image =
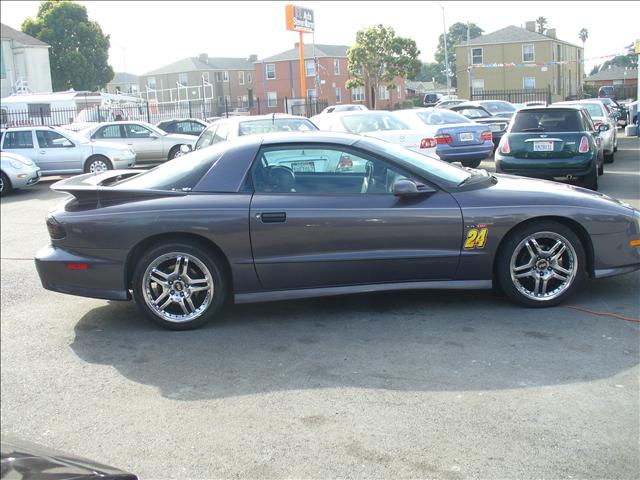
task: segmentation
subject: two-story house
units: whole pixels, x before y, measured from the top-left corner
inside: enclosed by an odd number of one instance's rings
[[[277,111],[284,111],[284,99],[323,99],[330,105],[344,103],[363,103],[371,108],[370,85],[349,89],[345,85],[349,77],[347,53],[350,47],[342,45],[304,44],[305,63],[304,67],[306,88],[306,92],[300,92],[300,77],[299,42],[295,42],[294,48],[254,63],[254,74],[256,81],[256,94],[260,99],[262,110],[266,112]],[[382,109],[391,107],[397,103],[401,105],[406,96],[404,79],[398,78],[395,83],[398,88],[390,90],[381,86],[376,93],[376,108]]]
[[[497,31],[474,38],[455,47],[456,57],[458,96],[462,98],[469,98],[474,93],[489,91],[497,91],[539,89],[550,89],[552,101],[559,101],[581,93],[584,74],[583,61],[583,48],[557,38],[555,29],[547,29],[544,35],[536,32],[536,23],[531,21],[526,23],[526,28],[508,26]]]
[[[133,74],[124,72],[115,72],[114,77],[105,87],[105,92],[111,94],[134,95],[139,95],[139,77]]]
[[[52,86],[49,56],[49,45],[31,36],[10,27],[4,24],[0,24],[1,53],[0,58],[0,96],[4,98],[14,93],[48,93],[52,91]]]

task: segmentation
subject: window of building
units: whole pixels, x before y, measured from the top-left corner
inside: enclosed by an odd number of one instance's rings
[[[312,59],[307,59],[309,60],[305,60],[305,76],[310,77],[316,76],[315,75],[315,61]]]
[[[484,79],[474,79],[472,82],[472,89],[474,93],[479,93],[484,91]]]
[[[398,99],[399,101],[402,97],[402,90],[399,84],[398,86],[397,84],[396,88]]]
[[[229,82],[229,73],[228,71],[224,71],[223,74],[223,81],[225,82]]]
[[[116,94],[120,94],[122,93],[121,91],[121,87],[119,86],[115,86],[115,92]]]
[[[51,117],[51,108],[50,104],[28,104],[28,114],[29,118]]]
[[[227,103],[228,105],[231,101],[231,96],[229,95],[225,95],[225,100]]]
[[[210,79],[209,72],[203,72],[202,75],[202,80],[207,83],[209,83]]]
[[[365,99],[365,94],[364,87],[362,86],[358,86],[360,87],[352,88],[351,91],[352,101],[356,102],[359,101],[364,101]]]
[[[247,83],[252,83],[252,73],[248,72],[247,75]]]
[[[524,77],[523,80],[523,88],[526,89],[535,89],[535,77]]]
[[[6,79],[6,70],[4,58],[4,55],[0,55],[0,78],[4,79],[5,77]]]
[[[179,72],[179,77],[178,81],[181,86],[187,86],[188,84],[188,73],[184,72],[180,73]]]
[[[156,89],[156,81],[155,77],[148,77],[147,82],[147,84],[148,88],[152,89]]]
[[[276,79],[276,68],[275,64],[266,64],[266,76],[267,80],[271,80]]]
[[[244,71],[240,71],[239,73],[238,71],[238,81],[239,85],[244,85],[245,83],[245,78]]]
[[[341,88],[336,88],[335,91],[336,99],[336,103],[341,103],[342,99],[342,93]]]
[[[215,81],[218,82],[222,82],[222,72],[215,72]]]
[[[525,62],[534,62],[535,60],[535,54],[534,45],[532,44],[524,44],[526,45],[522,45],[522,61]]]
[[[389,91],[386,86],[382,85],[384,86],[380,86],[379,91],[379,99],[382,100],[388,100],[389,98]]]
[[[308,89],[307,92],[307,98],[309,98],[311,100],[315,100],[317,97],[317,93],[315,89]]]
[[[337,58],[333,60],[334,68],[334,75],[340,75],[340,59]]]
[[[483,64],[483,48],[473,48],[472,51],[472,64],[475,65]]]
[[[276,107],[277,105],[277,92],[268,92],[267,95],[267,107]]]

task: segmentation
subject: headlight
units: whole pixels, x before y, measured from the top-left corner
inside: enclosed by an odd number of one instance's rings
[[[24,163],[14,159],[9,159],[9,161],[12,167],[16,169],[20,169],[25,165]]]

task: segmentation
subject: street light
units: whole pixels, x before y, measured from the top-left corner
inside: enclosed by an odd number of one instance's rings
[[[450,96],[450,79],[449,72],[448,55],[447,36],[445,18],[445,11],[443,6],[438,2],[438,4],[442,10],[443,28],[444,45],[445,53],[445,70],[447,86],[447,96]]]

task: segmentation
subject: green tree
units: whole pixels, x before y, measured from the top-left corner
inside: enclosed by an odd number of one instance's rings
[[[536,19],[537,29],[538,33],[543,34],[544,34],[547,28],[548,21],[545,17],[541,16]]]
[[[444,69],[440,63],[434,62],[423,62],[419,73],[414,80],[422,81],[426,81],[431,82],[434,78],[437,83],[443,84],[446,83],[446,79]]]
[[[50,60],[53,90],[57,91],[70,89],[95,91],[105,86],[115,76],[112,67],[108,64],[109,36],[104,34],[98,23],[89,20],[86,7],[67,0],[42,1],[35,18],[28,17],[22,24],[22,31],[50,45]]]
[[[369,84],[371,88],[370,97],[370,107],[375,109],[376,94],[379,86],[384,86],[391,91],[395,86],[394,81],[396,77],[414,79],[420,72],[421,63],[418,57],[420,53],[414,40],[397,36],[393,28],[379,25],[359,30],[356,34],[356,43],[348,50],[348,65],[349,73],[354,77],[346,82],[346,88],[353,88]]]
[[[634,69],[638,69],[638,57],[635,53],[633,49],[633,44],[629,49],[627,54],[623,55],[618,55],[604,62],[603,64],[594,66],[590,73],[592,75],[602,70],[606,70],[612,67],[620,67]]]
[[[583,45],[583,50],[586,41],[588,38],[588,31],[586,28],[582,28],[579,33],[579,37]]]
[[[455,52],[455,46],[463,44],[467,42],[467,23],[458,22],[451,25],[447,34],[447,44],[449,69],[453,87],[457,87],[457,75],[462,72],[457,72]],[[436,80],[441,83],[446,83],[446,68],[444,44],[444,35],[440,33],[439,42],[436,50],[435,57],[436,62],[439,66],[440,71],[442,72],[440,76],[436,76]],[[469,40],[481,36],[484,30],[473,23],[469,23]]]

